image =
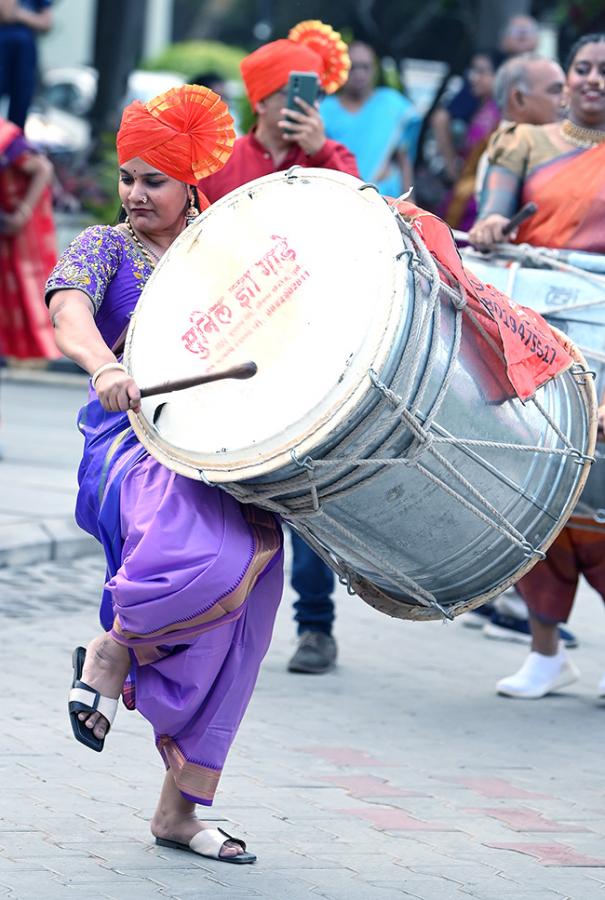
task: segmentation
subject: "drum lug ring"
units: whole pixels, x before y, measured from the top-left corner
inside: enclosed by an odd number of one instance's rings
[[[579,465],[583,465],[588,462],[592,465],[595,461],[595,456],[587,454],[582,453],[576,448],[571,448],[569,451],[569,456],[573,458],[575,462]]]
[[[298,457],[295,449],[292,449],[290,453],[291,458],[294,463],[300,468],[305,469],[310,472],[315,472],[315,467],[313,459],[309,455],[305,456],[302,460]]]

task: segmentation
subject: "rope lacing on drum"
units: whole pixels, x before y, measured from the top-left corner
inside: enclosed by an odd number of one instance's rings
[[[406,371],[405,388],[401,396],[390,389],[373,369],[368,370],[369,380],[393,414],[384,422],[384,404],[378,404],[331,452],[329,458],[317,459],[305,454],[301,459],[293,449],[290,455],[300,474],[267,484],[232,483],[229,489],[241,502],[258,504],[282,516],[336,572],[349,591],[368,585],[382,591],[359,575],[337,552],[338,545],[351,551],[360,570],[380,571],[383,580],[421,606],[434,609],[447,618],[452,618],[452,610],[465,606],[465,600],[454,603],[446,610],[433,594],[412,577],[394,566],[388,557],[332,516],[323,502],[333,496],[343,497],[355,490],[360,481],[375,478],[385,466],[412,466],[429,481],[453,498],[475,517],[520,549],[526,558],[544,558],[544,553],[531,545],[524,536],[439,450],[439,446],[448,444],[461,450],[480,447],[576,457],[582,463],[587,460],[571,443],[539,401],[532,400],[561,445],[552,447],[520,445],[510,442],[469,439],[448,434],[434,422],[452,382],[461,341],[463,316],[467,317],[498,357],[505,362],[502,350],[485,330],[468,305],[466,295],[461,285],[450,284],[448,274],[431,255],[419,237],[400,215],[395,219],[414,251],[403,251],[398,257],[412,274],[418,302],[414,304],[408,339],[398,366],[398,372]],[[443,379],[427,411],[421,412],[437,358],[441,329],[442,296],[449,298],[454,310],[454,331],[453,344]],[[395,446],[394,419],[404,422],[412,437],[404,452]],[[437,463],[452,480],[452,485],[428,466],[429,459]],[[328,533],[336,546],[328,549],[317,534]],[[413,389],[423,361],[425,365],[415,393]],[[472,454],[478,464],[490,468],[480,456]],[[524,495],[520,487],[508,479],[509,486]]]

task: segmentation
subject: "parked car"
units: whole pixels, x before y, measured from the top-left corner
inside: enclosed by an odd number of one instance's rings
[[[94,68],[86,66],[53,68],[43,73],[42,82],[25,125],[26,136],[52,156],[70,156],[76,161],[90,150],[91,133],[88,118],[93,106],[97,91],[98,73]],[[173,72],[149,72],[135,69],[129,77],[121,107],[137,99],[145,102],[161,92],[184,82],[183,76]]]

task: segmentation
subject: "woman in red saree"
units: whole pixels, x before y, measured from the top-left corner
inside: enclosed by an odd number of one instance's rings
[[[480,217],[468,236],[476,247],[485,248],[508,239],[533,245],[605,253],[605,230],[602,225],[605,208],[605,34],[592,34],[580,39],[571,51],[567,67],[568,118],[562,122],[542,126],[518,125],[498,134],[490,148],[490,164],[483,192]],[[546,559],[535,566],[515,587],[528,605],[532,638],[532,650],[520,670],[497,683],[498,692],[511,697],[537,699],[572,683],[580,676],[558,641],[558,624],[568,620],[581,574],[605,598],[605,531],[597,531],[591,520],[591,531],[574,515],[574,527],[565,527],[549,550]],[[509,238],[503,234],[503,229],[518,208],[530,201],[537,203],[538,211]],[[601,429],[605,423],[605,401],[603,397],[599,411]],[[598,695],[605,698],[605,675],[598,686]]]
[[[52,179],[52,166],[44,156],[36,152],[25,139],[21,130],[12,123],[0,118],[0,354],[11,360],[56,359],[59,355],[43,298],[46,281],[57,259],[55,233],[51,208],[50,183]]]

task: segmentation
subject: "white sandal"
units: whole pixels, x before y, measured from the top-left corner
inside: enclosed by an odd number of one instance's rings
[[[243,840],[233,837],[223,830],[219,829],[203,829],[197,832],[188,844],[162,838],[156,838],[156,845],[190,852],[227,863],[238,864],[246,864],[255,863],[257,856],[246,851],[246,845]],[[228,840],[240,845],[243,852],[235,856],[221,856],[220,852]]]

